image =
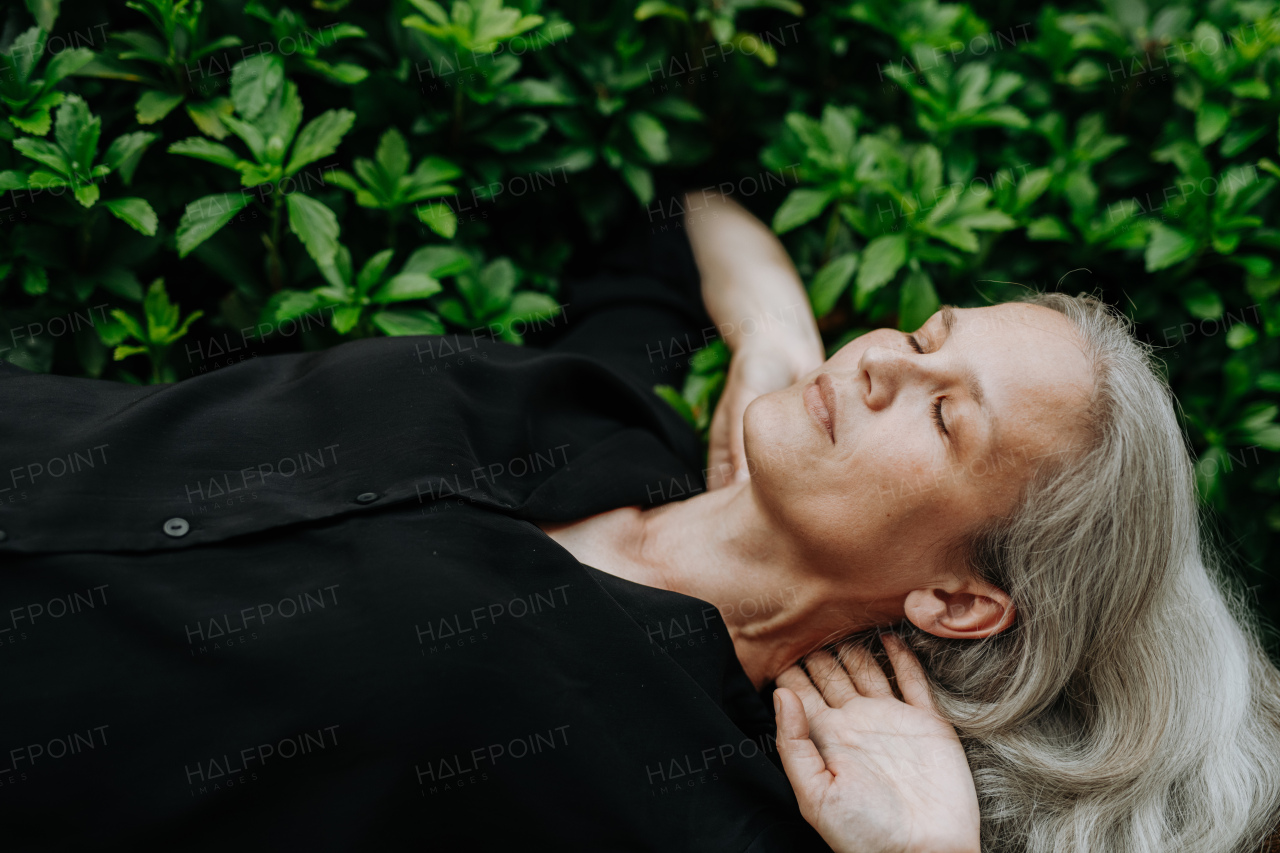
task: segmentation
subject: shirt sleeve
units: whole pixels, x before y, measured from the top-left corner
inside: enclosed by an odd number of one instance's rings
[[[530,339],[533,345],[595,357],[649,387],[658,384],[681,386],[688,371],[690,355],[717,339],[718,333],[703,304],[700,289],[701,281],[683,225],[649,225],[640,218],[627,231],[627,238],[603,255],[593,275],[566,278],[560,294],[563,322],[549,333]]]

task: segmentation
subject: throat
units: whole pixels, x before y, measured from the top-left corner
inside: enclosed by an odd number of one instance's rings
[[[667,589],[660,572],[639,558],[643,551],[644,526],[642,522],[642,511],[638,506],[623,507],[571,522],[539,522],[538,526],[553,540],[580,562],[607,573],[639,584]]]

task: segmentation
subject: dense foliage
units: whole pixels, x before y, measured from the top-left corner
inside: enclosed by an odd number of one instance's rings
[[[681,227],[680,192],[705,186],[728,190],[785,236],[831,348],[870,327],[914,328],[941,301],[975,306],[1011,297],[1024,287],[1094,292],[1127,311],[1164,358],[1198,456],[1199,485],[1240,577],[1273,620],[1279,615],[1280,458],[1280,240],[1276,193],[1280,71],[1280,1],[1067,0],[1034,8],[1007,0],[809,3],[780,0],[680,0],[673,2],[498,1],[196,0],[9,4],[0,39],[0,312],[2,356],[29,369],[137,382],[176,381],[260,354],[328,346],[353,337],[477,330],[516,343],[538,320],[555,321],[558,280],[588,259],[617,224],[641,213],[655,230]],[[686,387],[666,394],[703,427],[723,379],[723,349],[704,350]]]

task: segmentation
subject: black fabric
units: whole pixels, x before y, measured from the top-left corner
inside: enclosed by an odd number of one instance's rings
[[[680,383],[688,351],[708,330],[686,241],[678,235],[620,253],[599,277],[567,283],[560,327],[544,330],[541,348],[502,345],[483,334],[367,340],[317,353],[259,358],[169,386],[137,387],[0,369],[0,435],[8,462],[0,476],[0,654],[8,688],[0,693],[0,818],[6,850],[133,849],[826,851],[800,816],[776,755],[772,712],[744,675],[718,611],[706,601],[629,582],[581,564],[534,525],[662,499],[664,482],[700,478],[697,438],[650,389],[655,382]]]

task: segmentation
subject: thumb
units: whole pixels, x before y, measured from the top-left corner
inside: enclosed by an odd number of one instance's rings
[[[774,694],[777,711],[776,718],[778,730],[777,745],[783,766],[804,814],[812,814],[811,809],[821,801],[821,793],[831,782],[834,777],[827,769],[825,761],[810,736],[809,725],[801,700],[794,692],[786,688],[777,688]]]

